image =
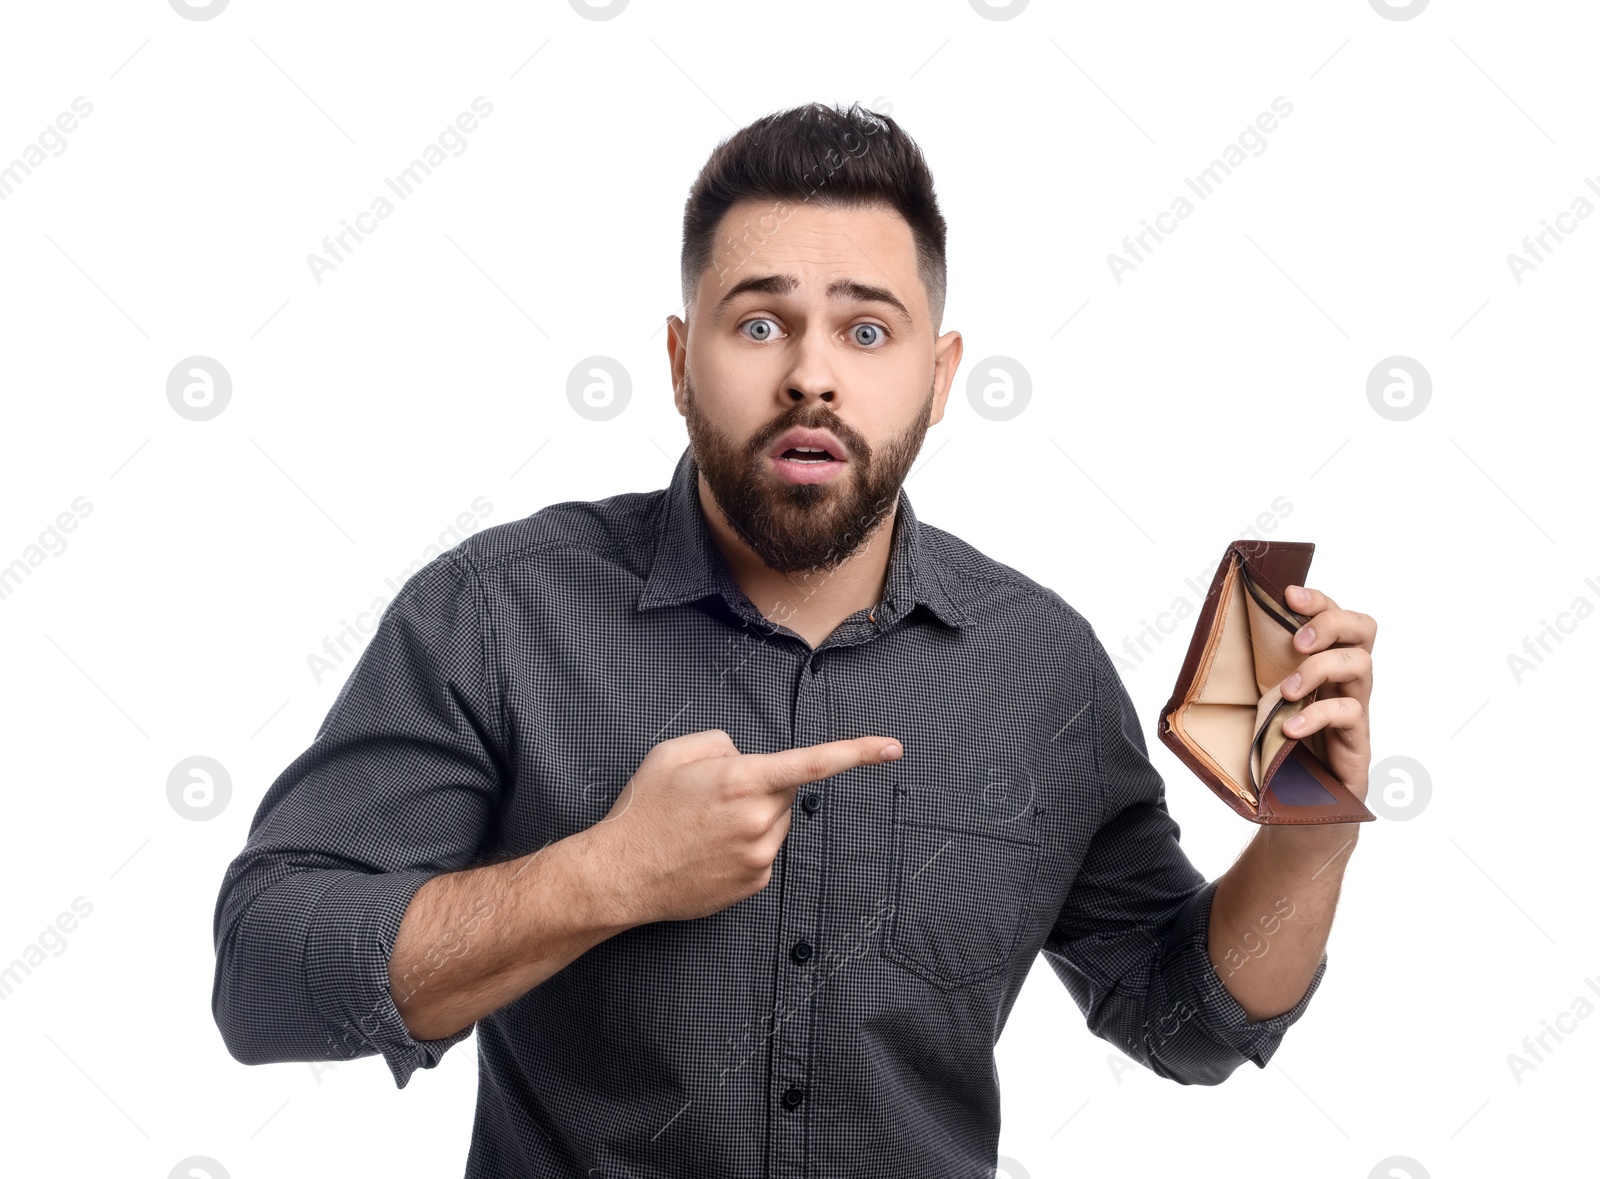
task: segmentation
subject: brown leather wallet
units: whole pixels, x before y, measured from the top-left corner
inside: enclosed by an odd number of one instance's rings
[[[1317,690],[1296,701],[1284,700],[1279,685],[1305,657],[1292,646],[1293,635],[1309,618],[1288,608],[1283,589],[1290,584],[1303,585],[1315,545],[1309,542],[1236,540],[1229,545],[1210,586],[1175,688],[1159,719],[1158,736],[1192,771],[1239,814],[1259,824],[1347,823],[1373,820],[1376,816],[1339,781],[1326,765],[1325,729],[1299,741],[1285,736],[1282,724],[1316,698]]]

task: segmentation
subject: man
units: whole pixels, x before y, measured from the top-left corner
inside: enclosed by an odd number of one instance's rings
[[[1311,999],[1355,825],[1264,829],[1225,876],[1210,882],[1185,857],[1130,701],[1092,627],[1057,594],[915,517],[901,486],[929,426],[941,420],[963,346],[958,332],[942,333],[945,228],[922,155],[889,117],[812,105],[762,119],[718,147],[695,183],[684,216],[685,319],[669,319],[668,357],[690,441],[667,490],[557,505],[474,536],[417,573],[390,607],[313,743],[272,785],[218,898],[215,1014],[231,1053],[245,1063],[384,1055],[399,1086],[477,1028],[480,1081],[468,1176],[992,1175],[1000,1127],[993,1048],[1035,956],[1042,952],[1098,1034],[1161,1075],[1182,1083],[1218,1084],[1247,1059],[1262,1067]],[[1295,641],[1306,656],[1287,697],[1323,690],[1299,736],[1325,727],[1333,771],[1364,797],[1373,620],[1297,586],[1290,602],[1313,619]]]

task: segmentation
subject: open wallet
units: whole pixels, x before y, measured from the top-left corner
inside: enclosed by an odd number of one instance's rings
[[[1292,646],[1293,635],[1309,618],[1288,608],[1284,592],[1287,584],[1303,585],[1315,546],[1310,542],[1236,540],[1229,545],[1211,583],[1173,693],[1159,717],[1158,736],[1199,778],[1240,815],[1259,824],[1347,823],[1373,820],[1376,816],[1339,781],[1326,764],[1325,729],[1298,740],[1285,736],[1282,725],[1318,696],[1317,690],[1294,702],[1283,698],[1279,685],[1305,658]]]

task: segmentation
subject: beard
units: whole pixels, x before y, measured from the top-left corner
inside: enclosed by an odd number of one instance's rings
[[[691,381],[685,372],[685,414],[693,455],[726,522],[769,568],[781,573],[830,572],[856,552],[896,505],[899,491],[929,428],[934,389],[907,427],[876,448],[825,404],[797,403],[742,444],[701,415]],[[765,451],[784,432],[794,427],[828,429],[848,448],[851,456],[842,474],[825,483],[789,484],[772,473]]]

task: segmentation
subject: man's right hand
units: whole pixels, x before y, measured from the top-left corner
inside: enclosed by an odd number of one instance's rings
[[[895,760],[903,751],[896,740],[873,736],[831,742],[769,754],[741,754],[725,731],[711,729],[667,740],[652,747],[603,820],[586,831],[597,860],[614,866],[613,886],[619,922],[629,926],[664,920],[694,919],[715,913],[763,889],[770,881],[773,863],[787,834],[798,788],[855,767]]]

